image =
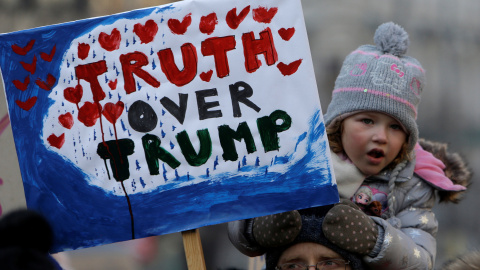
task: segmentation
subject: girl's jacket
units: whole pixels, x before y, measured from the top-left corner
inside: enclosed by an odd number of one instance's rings
[[[445,144],[435,143],[421,140],[415,149],[415,158],[405,164],[400,170],[396,169],[365,178],[354,165],[332,153],[332,161],[339,192],[341,198],[353,199],[357,190],[369,189],[372,203],[364,208],[378,226],[379,233],[375,247],[371,253],[363,258],[369,269],[433,269],[436,255],[436,236],[438,224],[432,209],[436,202],[458,202],[469,184],[471,172],[458,154],[448,152]],[[252,239],[249,230],[250,220],[234,221],[229,224],[229,235],[232,242],[241,252],[249,256],[259,256],[262,249],[246,239]],[[373,211],[370,207],[378,209]]]

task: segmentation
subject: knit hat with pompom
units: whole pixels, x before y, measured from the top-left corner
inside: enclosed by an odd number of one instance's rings
[[[371,45],[364,45],[349,54],[346,58],[336,80],[331,102],[324,117],[325,125],[328,126],[335,122],[362,111],[372,111],[384,113],[394,118],[401,123],[408,136],[408,153],[413,150],[418,139],[418,130],[416,122],[418,107],[425,82],[425,72],[420,63],[415,59],[405,55],[409,44],[408,35],[402,27],[389,21],[379,26],[374,35],[375,46]]]

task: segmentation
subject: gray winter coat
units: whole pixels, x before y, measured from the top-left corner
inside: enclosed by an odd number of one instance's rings
[[[335,173],[340,195],[345,198],[352,198],[359,187],[370,190],[371,201],[378,201],[377,205],[381,205],[381,210],[375,212],[368,208],[364,209],[378,225],[379,233],[376,245],[372,252],[363,259],[370,269],[433,269],[436,253],[436,236],[438,224],[432,209],[437,200],[449,202],[458,202],[470,179],[471,173],[457,154],[449,154],[446,150],[446,145],[420,140],[422,148],[430,152],[446,166],[440,171],[442,175],[438,177],[427,171],[433,167],[426,166],[427,173],[422,173],[421,166],[414,160],[407,163],[399,169],[383,172],[378,175],[365,178],[357,173],[347,164],[338,164],[339,159],[333,159]],[[257,256],[262,254],[262,249],[253,244],[248,227],[252,220],[246,220],[229,223],[229,235],[233,244],[243,253],[249,256]]]
[[[422,147],[426,150],[431,151],[434,156],[423,150],[417,149],[417,159],[409,162],[399,172],[397,177],[392,182],[392,175],[395,170],[384,172],[378,175],[369,177],[363,181],[362,186],[367,187],[372,191],[373,196],[372,201],[379,201],[382,206],[382,216],[371,216],[380,229],[375,249],[363,259],[371,269],[433,269],[436,253],[436,236],[438,224],[432,209],[437,200],[457,202],[461,194],[465,189],[471,176],[470,172],[458,155],[446,153],[446,146],[442,144],[420,141]],[[443,175],[437,175],[431,171],[444,164],[440,171]]]

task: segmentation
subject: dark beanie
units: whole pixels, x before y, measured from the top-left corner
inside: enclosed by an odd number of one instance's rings
[[[365,269],[360,256],[346,251],[332,244],[324,235],[322,228],[322,224],[326,213],[331,207],[320,207],[303,210],[299,210],[300,216],[301,214],[302,226],[300,232],[294,240],[294,241],[286,245],[269,249],[266,253],[266,270],[274,270],[282,253],[287,249],[295,244],[307,242],[318,243],[338,253],[344,260],[350,261],[350,265],[353,270],[360,270]]]
[[[60,268],[57,262],[50,256],[48,252],[53,243],[53,232],[47,220],[41,215],[35,211],[24,209],[20,209],[5,214],[0,220],[0,268],[7,270],[55,270]]]

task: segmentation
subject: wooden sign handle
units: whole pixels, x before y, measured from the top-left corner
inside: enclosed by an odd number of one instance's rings
[[[188,270],[206,270],[206,268],[200,236],[199,229],[192,230],[184,231],[182,233],[183,242],[188,266]]]

